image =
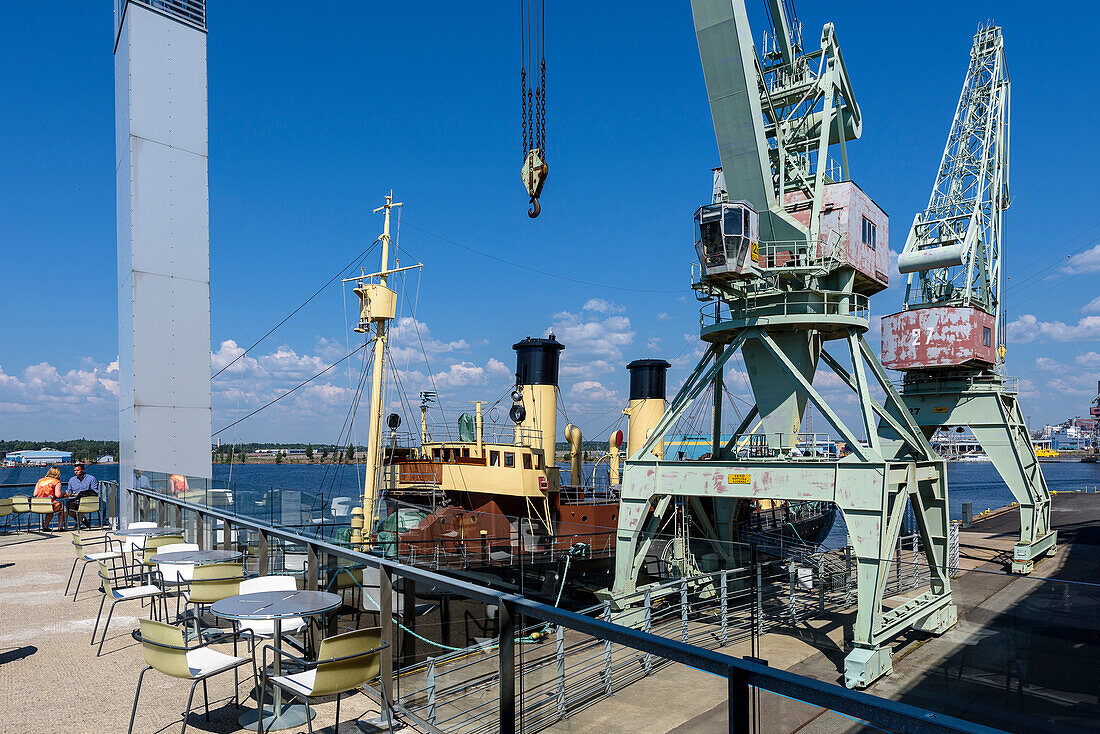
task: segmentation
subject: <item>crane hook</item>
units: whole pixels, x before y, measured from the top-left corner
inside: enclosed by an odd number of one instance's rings
[[[531,204],[531,208],[528,213],[528,216],[533,219],[538,217],[541,212],[541,207],[538,198],[532,196],[530,200]]]

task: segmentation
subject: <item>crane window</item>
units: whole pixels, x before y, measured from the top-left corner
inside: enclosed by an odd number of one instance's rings
[[[866,217],[862,217],[862,243],[872,250],[876,250],[876,225]]]
[[[727,236],[736,236],[742,234],[742,210],[738,208],[728,208],[724,215],[724,234]]]
[[[983,327],[983,339],[982,337],[983,346],[987,347],[991,347],[991,329],[988,327]]]

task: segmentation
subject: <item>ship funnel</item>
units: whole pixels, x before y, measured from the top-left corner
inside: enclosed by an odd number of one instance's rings
[[[554,451],[556,438],[557,398],[559,363],[560,353],[565,347],[550,334],[548,338],[527,338],[513,345],[517,357],[516,382],[519,394],[517,404],[522,406],[522,411],[516,411],[516,416],[522,416],[517,425],[521,437],[525,438],[532,448],[543,452],[544,466],[551,468],[554,464]]]
[[[629,405],[625,412],[628,416],[627,445],[627,458],[633,457],[643,446],[647,437],[664,415],[665,405],[666,371],[672,366],[666,361],[658,359],[639,359],[627,365],[630,377]],[[654,446],[654,454],[659,458],[663,458],[664,443],[662,441]]]

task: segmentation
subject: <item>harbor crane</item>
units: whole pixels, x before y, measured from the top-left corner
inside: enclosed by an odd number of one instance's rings
[[[1055,550],[1057,534],[1051,527],[1050,494],[1021,410],[1014,381],[1004,376],[1005,324],[1001,292],[1005,212],[1009,206],[1009,137],[1010,83],[1000,27],[980,26],[974,36],[967,73],[927,207],[916,215],[897,265],[908,280],[903,310],[882,319],[882,363],[904,373],[900,394],[926,437],[947,426],[968,426],[1020,505],[1020,539],[1014,546],[1011,570],[1016,573],[1031,573],[1036,559]]]
[[[767,1],[771,27],[760,54],[754,45],[744,0],[692,0],[691,6],[721,163],[715,177],[712,201],[696,210],[693,290],[701,303],[700,337],[708,349],[650,434],[624,463],[612,600],[639,589],[641,571],[669,507],[689,507],[718,553],[728,553],[739,502],[752,500],[833,501],[844,515],[857,565],[857,605],[853,647],[844,662],[845,683],[862,688],[893,669],[888,640],[909,627],[941,634],[957,621],[948,572],[949,528],[945,461],[934,451],[866,339],[869,296],[888,286],[888,217],[849,177],[846,145],[862,135],[862,117],[832,23],[824,25],[817,44],[805,44],[790,2]],[[888,610],[882,605],[885,587],[894,563],[891,559],[907,507],[912,507],[931,576],[927,592]],[[711,457],[700,461],[664,460],[660,443],[696,401],[712,403]],[[737,354],[743,359],[755,403],[728,441],[721,433],[725,369]],[[843,458],[799,451],[800,429],[809,402],[848,448]],[[848,395],[830,398],[813,383],[822,362]],[[854,421],[842,417],[849,403],[856,405]],[[839,165],[829,154],[839,148]]]

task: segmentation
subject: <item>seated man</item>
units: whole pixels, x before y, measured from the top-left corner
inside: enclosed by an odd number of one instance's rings
[[[81,462],[74,464],[74,476],[68,480],[67,491],[70,498],[68,505],[70,511],[75,511],[80,497],[85,496],[98,496],[98,482],[94,476],[85,473],[85,465]],[[85,528],[90,528],[90,520],[85,516],[83,523]]]

